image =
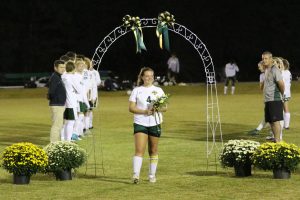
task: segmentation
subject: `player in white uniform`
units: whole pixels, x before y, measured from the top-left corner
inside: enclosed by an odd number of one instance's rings
[[[77,95],[78,105],[77,103],[78,118],[75,123],[75,129],[78,136],[83,136],[84,122],[84,112],[86,112],[89,107],[88,101],[87,99],[86,90],[83,81],[83,69],[85,64],[82,59],[78,59],[75,64],[76,69],[75,76],[76,81],[80,86],[79,92]]]
[[[71,141],[71,138],[74,131],[74,127],[75,121],[78,117],[77,112],[77,100],[76,93],[80,90],[74,82],[74,73],[75,67],[73,62],[67,62],[66,65],[66,73],[62,75],[62,80],[65,86],[67,98],[66,99],[66,108],[64,114],[65,123],[64,128],[63,137],[62,137],[64,141]]]
[[[101,82],[101,80],[99,72],[93,68],[93,65],[89,58],[85,58],[86,63],[89,63],[89,70],[90,72],[91,86],[90,101],[89,101],[91,109],[90,108],[89,117],[89,129],[92,129],[93,127],[93,108],[95,108],[97,107],[98,95],[98,86],[100,86]]]
[[[138,87],[134,88],[129,99],[129,111],[134,114],[134,127],[135,149],[135,155],[133,158],[133,182],[137,184],[139,181],[140,170],[142,165],[143,157],[147,145],[148,143],[148,150],[150,158],[149,173],[149,181],[153,183],[156,182],[156,171],[158,160],[158,141],[161,134],[160,124],[162,123],[162,116],[161,112],[165,112],[167,108],[164,108],[158,112],[154,112],[150,105],[148,101],[153,100],[160,96],[165,95],[162,89],[153,85],[154,77],[154,71],[150,68],[141,68],[137,83]],[[158,118],[161,121],[157,121]],[[154,113],[156,116],[155,118]]]
[[[292,76],[289,70],[289,62],[285,59],[283,59],[284,70],[282,72],[283,79],[285,87],[284,95],[283,99],[284,103],[284,127],[285,129],[289,129],[290,121],[290,113],[288,105],[288,101],[290,100],[291,96],[291,86]]]
[[[88,107],[89,107],[84,114],[84,132],[88,133],[87,130],[89,130],[89,125],[90,121],[89,117],[90,111],[90,103],[89,103],[91,99],[92,81],[92,75],[90,71],[88,70],[91,64],[84,59],[84,68],[82,73],[83,75],[83,82],[85,89],[85,93],[88,103]]]

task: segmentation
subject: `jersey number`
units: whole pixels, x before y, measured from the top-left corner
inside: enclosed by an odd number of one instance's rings
[[[149,103],[151,103],[151,99],[150,96],[148,96],[147,101]]]

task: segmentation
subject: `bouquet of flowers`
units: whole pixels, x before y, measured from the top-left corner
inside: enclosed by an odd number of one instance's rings
[[[158,97],[154,100],[152,100],[148,99],[147,102],[150,103],[150,104],[156,112],[167,106],[169,97],[170,97],[170,94],[166,94]]]
[[[37,173],[39,171],[44,171],[48,164],[48,157],[45,151],[41,148],[31,143],[28,143],[25,142],[21,143],[17,143],[5,148],[5,149],[1,157],[2,163],[2,167],[8,171],[10,173],[12,173],[19,176],[30,176],[33,174]]]
[[[265,170],[284,169],[291,171],[296,169],[300,161],[300,148],[293,144],[289,144],[284,142],[274,143],[267,142],[267,143],[262,144],[255,152],[252,156],[253,164],[257,167]]]
[[[73,168],[77,168],[81,166],[86,160],[86,155],[87,157],[86,151],[78,146],[77,144],[69,142],[63,141],[59,141],[57,142],[51,143],[45,147],[45,150],[48,155],[49,159],[49,162],[48,171],[53,172],[55,172],[63,170],[70,170]]]
[[[251,164],[251,160],[250,158],[251,156],[259,146],[260,144],[259,142],[248,140],[230,140],[226,143],[225,143],[222,151],[219,157],[219,159],[223,167],[229,167],[240,166],[248,164]]]

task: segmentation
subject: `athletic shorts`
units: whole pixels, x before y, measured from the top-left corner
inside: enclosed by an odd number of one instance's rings
[[[134,127],[134,134],[140,132],[144,133],[150,136],[159,137],[161,136],[161,128],[160,124],[156,126],[147,127],[145,126],[134,123],[133,125]]]
[[[283,119],[283,105],[282,101],[272,101],[268,102],[265,102],[265,121],[268,122],[273,123],[271,122],[282,121]]]
[[[73,108],[65,108],[64,115],[64,119],[67,120],[75,120],[76,118],[75,119],[75,114]]]
[[[88,111],[87,105],[83,102],[79,102],[80,108],[80,112],[83,112],[84,113]]]
[[[89,101],[90,109],[91,110],[96,107],[96,102],[98,101],[94,101],[94,103],[91,101]]]

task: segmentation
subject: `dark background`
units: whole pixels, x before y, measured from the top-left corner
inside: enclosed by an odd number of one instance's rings
[[[237,1],[229,0],[225,1],[203,0],[194,1],[184,0],[139,1],[101,0],[72,1],[56,0],[1,0],[0,25],[0,36],[1,40],[0,59],[1,73],[44,72],[53,71],[53,62],[68,51],[72,51],[92,57],[96,48],[105,36],[122,23],[122,18],[127,14],[144,18],[156,18],[159,13],[167,10],[175,16],[176,22],[185,26],[197,35],[205,44],[212,57],[216,71],[220,74],[223,70],[225,63],[231,58],[235,59],[240,69],[238,77],[242,81],[257,81],[258,77],[257,63],[261,58],[261,53],[266,50],[270,51],[276,56],[284,57],[290,61],[292,72],[296,73],[300,64],[300,39],[299,35],[300,25],[300,0],[243,0]],[[125,78],[134,79],[141,66],[152,66],[159,75],[165,73],[167,67],[166,63],[170,53],[159,49],[158,42],[155,33],[155,28],[149,29],[143,29],[145,45],[149,51],[140,54],[136,54],[133,34],[128,33],[113,44],[103,58],[100,69],[105,70],[113,70]],[[176,52],[180,60],[181,68],[181,80],[188,82],[197,82],[206,80],[201,59],[190,43],[180,36],[170,32],[170,40],[171,50]]]

